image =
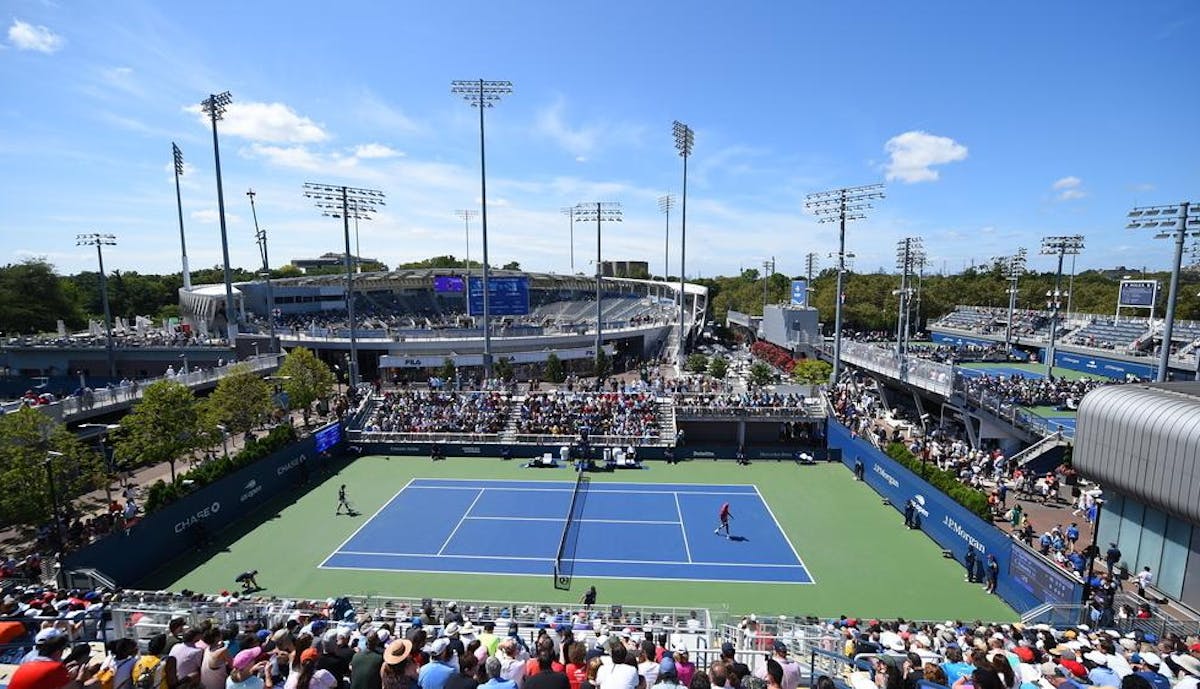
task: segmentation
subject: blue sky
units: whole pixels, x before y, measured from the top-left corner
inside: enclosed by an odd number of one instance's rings
[[[194,106],[210,92],[232,91],[234,101],[220,130],[232,262],[247,267],[258,262],[246,189],[256,190],[259,221],[270,235],[272,264],[341,249],[340,224],[319,214],[300,193],[305,180],[379,188],[389,195],[386,211],[360,226],[362,253],[391,263],[466,250],[464,227],[453,211],[479,207],[477,114],[448,92],[451,79],[511,79],[515,92],[487,114],[490,258],[495,265],[516,259],[528,270],[569,271],[567,205],[597,200],[622,202],[625,221],[605,226],[604,259],[648,259],[655,273],[663,270],[665,225],[655,199],[681,187],[681,161],[673,147],[671,120],[689,123],[697,133],[689,170],[688,275],[732,274],[774,255],[780,272],[799,274],[805,253],[836,251],[836,229],[804,213],[804,194],[839,186],[887,182],[887,197],[847,234],[859,271],[894,265],[896,239],[921,235],[933,269],[955,271],[1026,245],[1032,269],[1051,269],[1053,259],[1036,255],[1042,235],[1081,233],[1088,238],[1079,266],[1168,266],[1172,245],[1122,229],[1130,205],[1200,200],[1200,89],[1196,88],[1200,3],[1179,2],[856,2],[168,3],[7,0],[0,21],[0,209],[1,263],[44,255],[66,272],[94,268],[94,254],[73,245],[77,232],[116,233],[119,244],[106,252],[106,268],[147,272],[178,271],[179,242],[170,154],[172,140],[184,150],[183,204],[191,265],[205,267],[220,262],[211,134]],[[594,226],[575,226],[575,270],[588,272],[595,248]],[[678,210],[671,217],[671,273],[678,272]],[[472,258],[480,258],[479,223],[471,225]]]

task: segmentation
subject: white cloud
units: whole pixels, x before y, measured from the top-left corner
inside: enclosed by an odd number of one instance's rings
[[[1055,181],[1052,185],[1051,189],[1057,192],[1057,200],[1065,201],[1081,199],[1087,195],[1082,186],[1082,180],[1074,176],[1068,176]]]
[[[244,148],[243,153],[247,152],[251,155],[263,158],[270,163],[282,167],[306,170],[317,170],[322,168],[322,161],[319,155],[313,152],[304,146],[274,146],[255,143],[250,146],[248,150]]]
[[[540,134],[551,139],[558,145],[578,158],[584,157],[594,149],[601,133],[600,128],[595,126],[572,128],[566,122],[564,116],[565,103],[561,99],[536,114],[536,131]]]
[[[370,143],[357,146],[354,150],[354,156],[361,159],[376,159],[398,157],[404,154],[388,146],[377,143]]]
[[[19,50],[28,50],[51,54],[61,49],[65,42],[63,38],[46,27],[40,25],[36,26],[15,18],[8,30],[8,38],[10,43]]]
[[[921,131],[909,131],[891,138],[885,145],[885,150],[891,157],[885,168],[887,181],[898,180],[907,183],[934,181],[939,179],[939,172],[932,166],[965,160],[968,154],[967,147],[947,137],[934,135]]]
[[[221,133],[260,142],[300,144],[325,141],[329,136],[320,126],[307,117],[298,114],[288,106],[282,103],[240,102],[235,101],[227,107],[222,123],[219,127]],[[200,105],[191,105],[183,109],[197,115],[201,123],[206,127],[210,126],[208,115],[204,113]]]
[[[192,211],[189,216],[194,221],[204,224],[219,224],[219,215],[217,209],[207,208],[198,210]],[[227,225],[242,222],[240,217],[227,211],[225,215]]]

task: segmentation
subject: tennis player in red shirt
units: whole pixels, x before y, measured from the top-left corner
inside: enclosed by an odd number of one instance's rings
[[[729,522],[732,517],[729,502],[724,502],[719,511],[719,526],[714,530],[714,534],[719,534],[723,532],[726,537],[730,537],[730,529]]]

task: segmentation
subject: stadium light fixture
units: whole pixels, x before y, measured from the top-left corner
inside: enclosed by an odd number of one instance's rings
[[[687,179],[688,162],[694,146],[694,131],[687,125],[675,119],[673,123],[673,134],[675,147],[683,159],[683,177],[681,215],[681,250],[680,273],[678,338],[676,358],[677,370],[682,373],[685,366],[685,335],[684,330],[686,294],[685,288],[686,260]]]
[[[116,246],[116,235],[97,233],[77,234],[76,241],[76,246],[96,246],[105,322],[106,340],[106,354],[110,378],[116,378],[114,347],[112,333],[112,322],[108,292],[107,279],[103,261],[102,246]]]
[[[669,273],[669,243],[670,213],[675,204],[675,195],[668,193],[658,198],[658,203],[659,211],[665,214],[666,219],[665,223],[664,258],[664,270],[663,277],[664,281],[668,279]]]
[[[814,274],[819,266],[819,255],[813,251],[805,255],[805,262],[806,276],[810,290]]]
[[[261,273],[264,280],[267,293],[269,337],[269,348],[272,353],[278,353],[278,349],[275,329],[276,325],[276,308],[270,274],[267,235],[266,230],[258,226],[255,202],[256,193],[250,188],[246,193],[250,202],[255,230],[255,237],[262,263]]]
[[[175,185],[176,189],[178,218],[180,233],[182,269],[182,280],[184,289],[188,291],[192,288],[186,248],[186,244],[179,178],[184,174],[185,167],[181,149],[172,141],[172,149]]]
[[[1018,279],[1026,272],[1027,250],[1021,246],[1014,255],[997,258],[997,263],[1010,284],[1007,290],[1009,296],[1008,315],[1005,338],[1006,354],[1011,352],[1012,342],[1012,326],[1018,292]]]
[[[1159,364],[1156,378],[1156,382],[1164,382],[1167,377],[1183,251],[1186,238],[1200,236],[1200,204],[1185,201],[1177,204],[1133,208],[1128,214],[1129,222],[1125,229],[1147,229],[1155,231],[1155,238],[1176,240],[1172,266],[1172,272],[1163,331]]]
[[[478,216],[479,212],[473,209],[460,209],[455,211],[455,215],[464,221],[465,227],[466,255],[465,253],[466,273],[469,277],[471,268],[470,255],[470,224],[471,220]]]
[[[505,96],[513,92],[512,81],[492,81],[479,79],[477,80],[456,80],[451,82],[451,93],[462,97],[472,107],[479,108],[479,124],[481,191],[482,268],[481,276],[484,344],[483,363],[485,378],[490,378],[492,373],[492,357],[491,353],[489,289],[488,222],[486,194],[486,167],[484,111],[495,106]],[[467,292],[470,293],[470,281],[468,276]]]
[[[1068,235],[1066,236],[1048,236],[1043,238],[1040,251],[1041,255],[1057,255],[1057,263],[1054,288],[1046,293],[1047,299],[1047,308],[1052,311],[1050,323],[1049,342],[1046,352],[1047,379],[1052,379],[1055,355],[1055,344],[1059,313],[1063,305],[1063,300],[1068,294],[1061,289],[1061,281],[1064,255],[1078,255],[1084,249],[1084,235]]]
[[[223,116],[232,99],[228,90],[217,94],[212,94],[200,103],[204,112],[209,115],[212,130],[220,232],[222,247],[228,346],[232,348],[236,347],[236,335],[238,331],[239,318],[234,305],[224,203],[217,123]]]
[[[574,248],[573,229],[575,217],[574,214],[574,207],[566,207],[559,209],[561,213],[569,217],[569,252],[570,274],[574,275],[575,271],[574,266]]]
[[[896,265],[901,277],[900,288],[893,293],[898,295],[897,339],[896,350],[902,362],[906,355],[909,336],[909,325],[911,302],[911,298],[914,292],[910,279],[916,272],[916,266],[919,252],[923,252],[922,238],[918,237],[907,237],[898,241],[897,246]]]
[[[359,366],[355,331],[356,327],[354,315],[354,290],[349,229],[349,217],[367,220],[384,205],[385,192],[377,190],[316,183],[304,183],[304,196],[311,199],[324,216],[342,219],[344,232],[346,287],[345,296],[349,325],[350,341],[349,377],[351,386],[355,386],[359,381]]]
[[[601,230],[603,222],[621,222],[624,217],[619,203],[611,202],[593,202],[577,204],[573,210],[573,217],[581,222],[596,221],[596,257],[595,261],[596,273],[596,318],[595,357],[598,362],[602,354],[602,282],[603,278],[601,244]]]
[[[846,253],[845,242],[845,228],[848,221],[864,219],[867,211],[872,208],[870,201],[885,198],[883,184],[874,184],[823,191],[812,193],[806,196],[805,208],[817,216],[819,223],[839,222],[839,249],[835,255],[838,261],[835,308],[834,356],[832,378],[834,385],[840,379],[841,363],[842,317],[844,296],[843,290]]]

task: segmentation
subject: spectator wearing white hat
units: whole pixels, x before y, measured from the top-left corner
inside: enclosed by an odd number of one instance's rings
[[[1148,681],[1153,689],[1170,689],[1171,685],[1170,681],[1163,675],[1159,671],[1161,660],[1157,655],[1151,652],[1135,653],[1129,659],[1134,670],[1134,675],[1139,676]]]
[[[35,638],[35,656],[22,663],[13,674],[7,685],[16,689],[40,689],[44,687],[53,687],[57,689],[80,689],[93,686],[95,682],[92,677],[92,673],[86,662],[64,663],[62,658],[69,641],[67,635],[59,629],[51,627],[40,631]]]
[[[458,669],[450,639],[444,636],[436,639],[432,644],[429,653],[430,662],[421,667],[418,676],[418,683],[421,689],[442,689],[449,678],[456,673]]]
[[[1173,689],[1200,689],[1200,659],[1194,654],[1181,653],[1172,657],[1175,665],[1178,669],[1178,680]]]

